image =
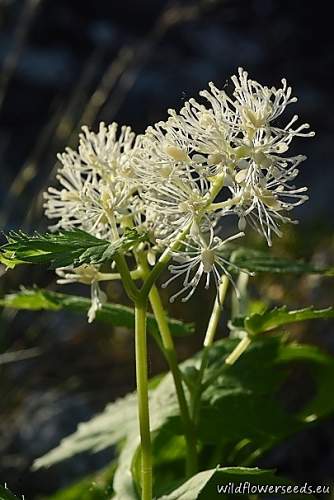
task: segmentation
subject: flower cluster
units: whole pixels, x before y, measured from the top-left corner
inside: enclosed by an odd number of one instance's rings
[[[124,220],[124,216],[132,211],[132,206],[136,201],[137,186],[132,168],[132,157],[139,141],[129,127],[123,127],[117,140],[117,123],[107,126],[101,122],[97,135],[83,126],[83,131],[79,138],[79,147],[77,153],[68,147],[65,153],[58,155],[58,159],[62,163],[62,167],[58,172],[57,178],[61,186],[60,190],[50,187],[45,195],[45,213],[48,218],[59,220],[51,228],[55,230],[78,227],[90,233],[100,237],[114,239],[116,231],[115,226]]]
[[[183,275],[183,287],[172,298],[185,294],[184,301],[192,295],[203,275],[208,287],[211,276],[218,287],[223,274],[232,280],[229,263],[224,256],[225,243],[244,234],[249,227],[255,228],[271,246],[273,234],[280,235],[282,223],[297,222],[290,218],[290,212],[307,199],[305,187],[297,188],[294,183],[305,155],[288,156],[289,145],[295,137],[311,137],[308,124],[297,125],[298,116],[294,116],[284,125],[278,126],[276,121],[283,113],[288,105],[297,101],[284,78],[280,88],[262,86],[249,78],[247,72],[240,68],[237,76],[232,77],[233,90],[230,95],[210,83],[208,89],[200,92],[198,100],[190,99],[179,112],[170,109],[168,119],[148,128],[145,134],[137,137],[128,127],[122,127],[118,137],[116,123],[107,127],[102,123],[97,135],[84,127],[77,152],[67,149],[65,153],[59,156],[62,166],[58,174],[60,189],[50,188],[46,194],[45,211],[48,218],[57,219],[54,229],[79,227],[97,236],[113,240],[121,237],[125,228],[135,226],[149,235],[148,251],[149,263],[153,264],[154,256],[169,248],[174,263],[169,266],[172,276],[167,283]],[[237,233],[227,238],[218,236],[232,225],[225,223],[227,215],[237,226]],[[97,271],[90,282],[96,287],[99,278]]]

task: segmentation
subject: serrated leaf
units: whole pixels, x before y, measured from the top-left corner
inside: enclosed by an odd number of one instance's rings
[[[4,265],[6,268],[7,269],[14,269],[17,265],[24,264],[25,262],[11,257],[11,258],[6,257],[5,254],[0,253],[0,264]]]
[[[281,326],[297,322],[315,319],[319,319],[334,318],[334,308],[330,307],[320,310],[316,310],[312,307],[296,310],[289,311],[286,306],[282,307],[265,311],[261,313],[255,313],[245,317],[246,318],[237,318],[232,324],[232,326],[243,329],[251,335],[255,335],[269,331]]]
[[[6,239],[9,241],[0,248],[1,254],[1,259],[7,266],[12,267],[21,263],[40,264],[49,264],[50,268],[54,268],[72,265],[77,266],[85,263],[92,264],[99,264],[112,260],[116,251],[125,251],[147,238],[145,234],[140,234],[134,229],[128,230],[119,240],[112,242],[98,238],[79,229],[75,229],[56,233],[51,233],[28,235],[22,232],[10,232]]]
[[[304,262],[281,258],[274,256],[270,253],[249,248],[241,247],[231,253],[230,261],[242,269],[252,272],[287,273],[298,274],[308,273],[321,274],[330,276],[334,276],[334,268],[320,268]]]
[[[224,365],[224,360],[236,346],[238,339],[224,339],[214,344],[209,351],[208,367],[205,373],[198,424],[199,439],[202,447],[220,446],[221,452],[219,461],[227,466],[235,464],[250,465],[262,454],[276,444],[321,418],[334,412],[334,398],[328,398],[334,374],[334,360],[315,347],[306,345],[282,344],[279,337],[257,337],[234,366]],[[61,446],[42,459],[41,464],[46,465],[61,460],[65,448],[68,457],[69,449],[78,450],[77,443],[81,444],[80,451],[94,452],[121,437],[122,431],[127,439],[127,445],[119,461],[115,491],[117,499],[125,500],[137,498],[131,471],[131,465],[138,446],[138,422],[133,398],[133,414],[129,420],[123,408],[118,418],[112,405],[106,413],[89,422],[66,440],[66,446]],[[156,494],[164,494],[171,489],[172,484],[179,484],[183,479],[182,456],[165,454],[168,436],[176,437],[182,435],[182,426],[172,377],[169,373],[150,394],[151,427],[155,457]],[[299,366],[307,371],[307,385],[315,390],[295,409],[287,408],[281,388],[288,383],[290,391],[294,384],[294,379],[289,380],[291,370]],[[198,368],[201,355],[199,354],[180,365],[183,372],[190,367]],[[206,452],[202,459],[211,460]],[[297,383],[295,390],[298,395],[300,388]],[[211,468],[213,464],[208,467],[205,461],[202,468]],[[165,459],[169,463],[164,466]]]
[[[86,313],[90,307],[91,303],[89,299],[81,297],[46,290],[36,289],[23,289],[17,293],[9,294],[0,300],[0,306],[22,310],[46,310],[57,311],[62,309],[80,313]],[[108,303],[103,305],[96,315],[96,320],[116,326],[124,326],[132,329],[134,326],[134,310],[129,307],[117,304]],[[173,335],[178,336],[190,335],[193,331],[193,325],[184,323],[178,320],[168,318],[169,326]],[[147,324],[149,331],[155,335],[159,335],[159,329],[153,314],[148,314]]]
[[[135,449],[138,444],[138,437],[137,400],[136,393],[132,393],[112,403],[108,404],[103,412],[94,417],[89,421],[79,425],[77,431],[62,441],[59,446],[42,457],[36,460],[34,466],[35,468],[48,467],[79,453],[86,451],[93,453],[100,451],[113,445],[126,438],[134,445]],[[162,426],[170,416],[178,415],[178,407],[171,375],[168,373],[158,385],[157,388],[150,391],[151,425],[152,432]]]
[[[328,397],[329,385],[334,376],[334,359],[313,346],[293,344],[283,344],[278,337],[256,337],[241,358],[232,366],[225,365],[224,361],[238,341],[229,340],[216,343],[210,351],[210,362],[205,376],[199,427],[199,431],[202,441],[216,445],[219,443],[226,451],[221,460],[226,465],[251,465],[256,458],[275,445],[311,423],[334,412],[334,401]],[[289,375],[297,368],[303,371],[305,382],[305,396],[300,400],[300,385]],[[298,403],[292,410],[285,401],[285,391],[281,392],[286,385],[291,399],[291,391]],[[229,429],[227,433],[217,433],[216,428]]]
[[[117,469],[115,473],[113,486],[115,493],[114,498],[118,500],[133,500],[138,499],[131,473],[131,465],[133,457],[139,445],[136,393],[133,393],[107,406],[103,413],[99,414],[88,422],[80,424],[76,432],[63,440],[58,447],[35,461],[34,468],[47,467],[64,460],[84,451],[94,453],[114,445],[121,441],[126,439],[119,457]],[[178,414],[178,404],[175,395],[172,377],[168,373],[156,388],[150,391],[151,430],[153,434],[172,418]]]
[[[34,469],[45,467],[49,467],[54,464],[67,459],[75,455],[89,450],[92,454],[112,446],[133,433],[137,423],[137,401],[136,394],[133,393],[112,403],[108,404],[102,413],[94,417],[89,421],[79,425],[75,433],[63,439],[58,447],[52,450],[45,455],[34,462]]]
[[[191,478],[170,494],[162,496],[157,500],[203,500],[212,499],[217,497],[228,500],[234,496],[239,497],[249,496],[251,493],[250,487],[255,485],[258,489],[257,494],[263,495],[267,494],[286,495],[286,498],[293,498],[298,499],[306,497],[314,500],[313,496],[293,493],[293,483],[283,478],[277,477],[274,471],[270,470],[263,470],[256,468],[234,467],[227,467],[202,471]],[[245,486],[245,492],[242,490]],[[249,487],[249,494],[247,490]]]

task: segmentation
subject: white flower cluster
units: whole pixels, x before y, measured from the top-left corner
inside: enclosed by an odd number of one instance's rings
[[[224,257],[223,247],[227,241],[242,236],[249,226],[258,231],[271,246],[273,233],[280,236],[282,223],[296,222],[289,217],[289,212],[307,199],[305,187],[298,188],[294,185],[299,165],[306,157],[301,155],[289,156],[288,151],[293,137],[312,137],[308,123],[296,126],[297,116],[293,116],[285,126],[278,126],[276,122],[287,106],[297,100],[283,78],[281,88],[267,87],[249,79],[247,72],[240,68],[237,76],[232,77],[234,89],[230,96],[210,82],[209,89],[200,92],[200,100],[190,99],[179,112],[170,109],[168,119],[148,128],[144,135],[136,137],[128,127],[122,127],[118,138],[116,123],[107,127],[102,123],[97,134],[83,128],[77,153],[69,149],[59,157],[62,164],[58,177],[61,189],[49,188],[45,201],[46,216],[57,219],[54,229],[79,227],[97,236],[113,240],[121,237],[125,228],[134,227],[149,234],[150,244],[148,249],[149,263],[153,265],[154,255],[170,247],[174,263],[169,268],[173,275],[167,283],[183,275],[183,287],[174,297],[184,294],[184,301],[192,295],[204,274],[207,287],[212,276],[217,286],[223,274],[231,278],[229,264]],[[224,228],[224,216],[235,216],[239,232],[225,240],[218,236]]]

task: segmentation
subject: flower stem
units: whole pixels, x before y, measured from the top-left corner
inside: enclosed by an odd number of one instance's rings
[[[169,365],[174,381],[181,417],[183,424],[187,449],[186,472],[187,477],[190,477],[196,473],[198,466],[197,459],[196,438],[194,426],[191,419],[182,381],[182,376],[178,365],[174,343],[166,317],[165,311],[161,302],[160,296],[157,288],[153,286],[149,295],[149,299],[151,304],[154,315],[158,324],[165,356]]]
[[[109,281],[122,280],[122,277],[120,273],[105,273],[99,272],[98,275],[98,281]],[[139,279],[141,276],[140,272],[136,269],[132,271],[130,271],[131,279],[134,280]]]
[[[139,300],[139,292],[132,278],[125,258],[123,254],[117,253],[114,256],[114,260],[122,279],[123,286],[129,298],[135,303]],[[145,302],[145,296],[144,298],[139,302]]]
[[[152,500],[152,455],[150,431],[149,408],[148,394],[147,353],[146,324],[146,304],[138,303],[135,306],[135,340],[136,362],[137,395],[138,401],[138,411],[140,432],[141,448],[141,485],[142,489],[141,500]]]
[[[224,276],[219,287],[218,293],[215,300],[211,316],[210,317],[205,337],[203,344],[205,348],[211,346],[214,340],[218,324],[222,311],[222,307],[227,291],[229,283],[228,277]]]
[[[172,252],[176,250],[190,230],[192,224],[188,224],[180,233],[178,236],[169,247],[167,247],[152,270],[149,273],[146,278],[140,291],[140,296],[146,297],[150,291],[153,285],[166,267],[172,256]]]
[[[233,365],[239,358],[247,349],[251,343],[251,339],[247,334],[238,344],[231,354],[226,358],[225,363],[229,365]]]
[[[209,210],[212,211],[219,210],[217,209],[229,208],[236,204],[240,202],[241,198],[241,196],[237,196],[235,197],[230,199],[223,202],[211,203],[210,207],[209,205]]]
[[[209,321],[204,341],[203,343],[204,347],[201,363],[198,376],[197,389],[194,394],[192,402],[192,419],[196,422],[198,414],[204,374],[207,367],[208,361],[209,349],[212,344],[213,343],[217,328],[222,311],[222,306],[226,296],[229,282],[227,276],[224,276],[220,285],[217,296],[215,300],[211,315]]]

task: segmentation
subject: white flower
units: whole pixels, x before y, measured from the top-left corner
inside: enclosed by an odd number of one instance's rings
[[[107,299],[105,294],[99,287],[99,286],[98,282],[94,281],[91,285],[91,306],[88,311],[87,315],[88,319],[88,323],[92,323],[95,319],[96,318],[96,314],[102,307],[104,303],[106,303]]]
[[[185,228],[195,222],[200,222],[205,213],[208,202],[209,190],[208,183],[203,179],[199,178],[197,181],[193,179],[179,179],[172,182],[158,183],[150,186],[148,190],[143,192],[143,197],[149,206],[151,211],[155,214],[155,235],[157,240],[162,239],[170,240],[172,238]]]
[[[248,79],[248,73],[241,68],[238,68],[238,77],[234,75],[231,79],[235,87],[233,94],[235,98],[234,105],[238,111],[242,124],[246,131],[252,135],[259,129],[267,127],[270,123],[284,112],[286,106],[297,101],[297,97],[292,97],[292,88],[288,87],[285,79],[282,79],[282,88],[277,89],[274,87],[261,86],[258,82]]]
[[[179,130],[172,127],[170,123],[161,121],[153,127],[148,127],[144,135],[141,139],[140,146],[136,151],[135,158],[136,175],[141,182],[138,189],[146,188],[151,184],[171,182],[175,179],[191,179],[192,163],[190,156],[192,149],[191,143],[188,137],[184,137]]]
[[[214,235],[212,227],[208,238],[208,242],[205,234],[199,232],[196,236],[188,237],[180,250],[173,252],[173,257],[177,264],[170,265],[168,269],[173,275],[168,281],[163,284],[163,288],[167,286],[176,279],[183,277],[183,287],[169,299],[172,302],[181,295],[186,294],[182,299],[183,302],[187,301],[194,293],[203,276],[205,277],[205,288],[209,288],[211,276],[212,276],[218,291],[222,275],[227,276],[237,290],[232,276],[228,269],[228,266],[237,267],[223,256],[225,250],[224,246],[229,242],[244,235],[243,231],[223,240]]]
[[[113,124],[107,127],[102,123],[97,134],[90,132],[85,126],[80,137],[78,153],[68,149],[59,158],[63,165],[56,175],[61,188],[50,187],[45,195],[45,213],[49,219],[58,219],[57,223],[51,227],[55,230],[77,227],[100,237],[112,238],[115,223],[120,223],[131,211],[133,197],[137,189],[137,181],[133,169],[132,157],[135,149],[139,145],[129,127],[122,127],[118,140],[116,139],[117,125]]]
[[[102,121],[96,134],[86,127],[82,127],[82,132],[79,137],[79,143],[78,152],[82,170],[98,172],[102,178],[106,175],[109,180],[111,176],[115,179],[128,179],[129,183],[135,181],[133,166],[133,156],[135,151],[139,144],[140,138],[135,136],[130,127],[124,126],[120,128],[119,136],[117,136],[118,128],[117,124],[113,123],[107,127]],[[64,165],[68,164],[68,158],[65,153],[59,157]]]
[[[98,268],[92,265],[85,264],[75,268],[72,266],[64,267],[56,269],[56,274],[60,277],[57,281],[58,284],[80,283],[89,284],[91,287],[91,305],[87,313],[88,323],[93,323],[97,313],[107,301],[106,294],[99,288],[99,281],[105,280],[105,276],[99,272]]]
[[[297,223],[297,221],[291,219],[285,214],[297,206],[305,202],[309,197],[305,194],[308,188],[304,187],[298,189],[268,174],[265,176],[259,177],[253,172],[256,181],[248,170],[244,178],[239,177],[239,182],[229,187],[233,195],[231,202],[233,202],[233,207],[221,210],[223,215],[236,213],[239,218],[238,226],[240,230],[245,230],[247,220],[252,227],[265,237],[269,247],[272,243],[272,232],[281,237],[280,223]]]
[[[212,110],[199,103],[194,99],[190,99],[181,110],[178,115],[175,110],[169,110],[170,117],[166,123],[166,129],[173,130],[184,142],[188,142],[191,146],[189,149],[189,166],[191,166],[191,171],[196,171],[198,174],[208,178],[213,175],[217,175],[232,161],[233,155],[232,139],[235,134],[234,123],[235,117],[228,107],[221,103],[217,106],[215,101],[207,91],[200,92],[200,95],[207,97],[212,106]]]
[[[209,83],[209,90],[200,91],[200,96],[206,100],[205,105],[191,98],[177,114],[173,109],[169,111],[170,119],[163,125],[167,132],[178,136],[183,144],[188,143],[188,169],[194,179],[194,171],[202,183],[207,182],[206,197],[211,200],[211,189],[214,185],[215,197],[225,201],[206,205],[209,210],[216,211],[216,223],[219,217],[219,208],[225,208],[220,213],[224,215],[235,213],[239,216],[239,228],[244,230],[247,218],[251,225],[264,235],[269,245],[271,244],[271,233],[281,234],[279,227],[282,222],[294,222],[285,214],[307,199],[304,193],[305,188],[296,189],[291,183],[298,175],[298,167],[306,157],[301,155],[293,156],[286,155],[292,141],[295,136],[307,137],[315,134],[308,131],[309,125],[303,124],[294,129],[293,126],[298,118],[295,114],[284,127],[277,127],[274,120],[282,115],[288,105],[297,101],[287,83],[283,78],[281,88],[267,87],[249,79],[247,73],[239,67],[238,76],[231,77],[235,88],[230,98],[224,90],[219,90],[213,83]],[[218,176],[220,180],[220,189],[216,190]],[[227,200],[228,189],[231,195]],[[160,186],[155,191],[160,193]],[[162,204],[156,204],[162,209]],[[225,194],[220,195],[223,189]],[[181,226],[183,221],[179,218]]]
[[[51,187],[45,195],[46,202],[44,206],[46,215],[51,219],[58,219],[57,223],[51,227],[53,230],[64,229],[70,229],[74,227],[80,228],[98,237],[112,238],[113,230],[113,225],[112,220],[114,216],[117,219],[125,214],[130,202],[131,192],[129,192],[128,185],[122,181],[107,182],[97,177],[94,173],[89,173],[86,178],[78,172],[64,168],[58,173],[57,178],[63,189],[58,190]]]
[[[165,285],[179,278],[183,277],[183,286],[171,299],[182,295],[184,300],[189,299],[204,276],[206,288],[213,279],[217,287],[225,274],[234,284],[226,254],[226,243],[241,236],[251,225],[271,246],[273,234],[281,235],[281,225],[288,222],[297,223],[290,216],[291,211],[306,200],[306,187],[298,188],[294,184],[305,156],[289,154],[290,147],[294,137],[311,137],[308,124],[297,125],[297,114],[283,123],[283,114],[288,106],[297,101],[284,78],[280,88],[264,86],[250,79],[246,71],[240,68],[237,75],[231,76],[234,89],[230,94],[210,83],[207,89],[200,92],[199,100],[189,99],[179,112],[170,109],[168,119],[148,128],[143,136],[136,137],[129,127],[100,124],[97,134],[83,127],[77,152],[68,148],[59,158],[62,164],[57,177],[60,187],[50,187],[45,196],[45,214],[56,222],[51,229],[80,228],[96,236],[114,241],[123,235],[126,228],[133,227],[148,237],[138,250],[145,252],[149,264],[153,266],[160,253],[170,251],[175,262],[169,266],[172,276]],[[92,304],[88,314],[91,322],[105,299],[97,283],[106,277],[93,266],[88,267],[58,269],[59,283],[78,282],[91,284]],[[218,238],[217,233],[229,215],[237,216],[239,233],[225,240]]]
[[[77,283],[90,284],[95,281],[99,281],[101,276],[98,267],[88,264],[84,264],[77,267],[70,266],[62,267],[56,269],[56,274],[60,277],[57,281],[58,284],[64,284]]]

